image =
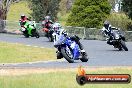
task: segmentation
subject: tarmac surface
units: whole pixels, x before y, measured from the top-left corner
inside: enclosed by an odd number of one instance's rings
[[[107,66],[132,66],[132,42],[126,42],[127,48],[128,46],[129,51],[120,51],[117,49],[113,48],[113,46],[107,45],[105,41],[93,40],[81,40],[82,44],[84,45],[84,49],[85,49],[88,55],[89,59],[89,61],[87,62],[82,62],[79,60],[74,63],[68,63],[65,59],[49,61],[34,62],[20,63],[14,64],[16,63],[6,64],[0,64],[0,67],[14,68],[75,68],[79,66],[80,65],[87,67],[90,66],[100,67]],[[49,40],[45,37],[42,37],[38,38],[38,39],[34,37],[26,38],[22,35],[16,35],[4,34],[0,34],[0,42],[20,43],[31,46],[38,47],[45,47],[54,48],[53,45],[53,43],[48,41]]]

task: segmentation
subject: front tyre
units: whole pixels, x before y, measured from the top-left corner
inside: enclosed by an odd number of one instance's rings
[[[23,33],[24,37],[25,35],[25,38],[29,38],[29,35],[27,30],[23,31]]]
[[[22,34],[26,37],[24,38],[29,38],[29,34]]]
[[[122,48],[126,51],[128,51],[128,47],[127,49],[125,42],[122,40],[121,39],[121,44]]]
[[[70,63],[74,63],[74,58],[73,60],[72,52],[69,50],[71,49],[67,50],[67,49],[63,47],[62,49],[61,47],[61,52],[64,58]]]

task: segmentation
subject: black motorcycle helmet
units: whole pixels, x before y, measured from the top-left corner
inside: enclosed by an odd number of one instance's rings
[[[104,22],[104,26],[107,30],[109,26],[110,25],[108,21],[106,21]]]

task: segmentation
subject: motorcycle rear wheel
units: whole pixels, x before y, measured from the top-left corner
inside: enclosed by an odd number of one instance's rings
[[[39,38],[40,37],[38,32],[35,33],[36,38]]]
[[[50,42],[53,42],[54,38],[53,40],[53,36],[49,36],[48,38]]]
[[[122,48],[126,51],[128,51],[128,49],[124,41],[122,40],[121,39],[121,44]]]
[[[29,38],[29,35],[27,30],[26,30],[22,32],[24,33],[23,34],[25,38]]]

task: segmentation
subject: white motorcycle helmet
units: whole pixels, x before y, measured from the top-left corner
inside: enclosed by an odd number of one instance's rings
[[[60,24],[61,23],[55,23],[54,22],[53,27],[54,32],[58,32],[57,33],[61,31],[62,27]]]
[[[46,23],[47,22],[52,19],[51,18],[50,16],[46,16],[45,19]]]

